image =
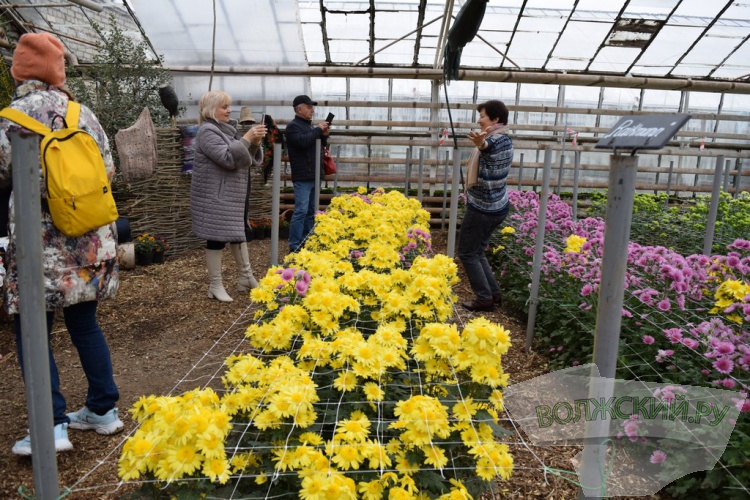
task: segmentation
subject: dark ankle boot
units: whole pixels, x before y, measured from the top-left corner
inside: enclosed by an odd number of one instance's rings
[[[498,295],[493,295],[492,300],[494,305],[501,307],[502,305],[502,298],[501,294],[496,294]]]
[[[494,303],[493,299],[483,300],[476,299],[469,302],[463,302],[462,305],[464,308],[470,311],[492,311],[494,307]]]

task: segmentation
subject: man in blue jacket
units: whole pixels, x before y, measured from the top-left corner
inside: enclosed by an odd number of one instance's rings
[[[329,134],[330,124],[324,121],[315,126],[312,125],[312,119],[317,102],[313,101],[306,95],[299,95],[292,100],[296,116],[286,127],[285,135],[292,176],[295,204],[290,226],[289,242],[290,252],[296,252],[301,246],[313,227],[315,212],[317,208],[314,193],[315,186],[316,140],[321,138],[323,147]],[[322,148],[321,146],[320,169],[320,177],[323,178],[322,157]]]

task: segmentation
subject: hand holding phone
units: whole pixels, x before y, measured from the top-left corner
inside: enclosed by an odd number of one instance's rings
[[[329,112],[325,120],[330,125],[335,115],[333,113]]]

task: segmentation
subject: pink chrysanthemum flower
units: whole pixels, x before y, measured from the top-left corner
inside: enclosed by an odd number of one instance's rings
[[[729,358],[723,357],[717,360],[713,363],[713,367],[719,372],[723,374],[727,374],[731,373],[734,367],[734,364]]]
[[[655,450],[652,454],[650,458],[650,462],[653,464],[659,464],[664,462],[667,458],[667,457],[666,453],[660,450]]]

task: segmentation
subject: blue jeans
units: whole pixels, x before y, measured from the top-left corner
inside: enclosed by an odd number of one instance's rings
[[[301,181],[299,182],[293,182],[295,204],[293,214],[290,222],[289,237],[289,245],[291,251],[297,251],[312,230],[314,223],[314,218],[316,210],[316,202],[314,194],[315,185],[315,181]]]
[[[77,350],[81,364],[88,381],[88,390],[85,404],[92,411],[98,414],[103,414],[113,408],[119,398],[119,393],[113,377],[113,371],[109,348],[96,319],[97,301],[89,301],[63,308],[64,320],[72,342]],[[69,423],[69,419],[66,415],[66,401],[60,389],[60,380],[52,349],[49,348],[49,358],[54,424]],[[23,375],[23,358],[21,336],[21,324],[20,315],[16,314],[14,318],[17,352]],[[55,313],[51,311],[46,314],[48,339],[49,338]]]
[[[503,221],[508,213],[506,212],[498,216],[487,215],[467,207],[466,212],[462,221],[459,234],[458,255],[463,265],[471,287],[478,300],[487,301],[500,294],[500,288],[495,278],[494,273],[485,255],[485,250],[489,244],[492,233]]]

